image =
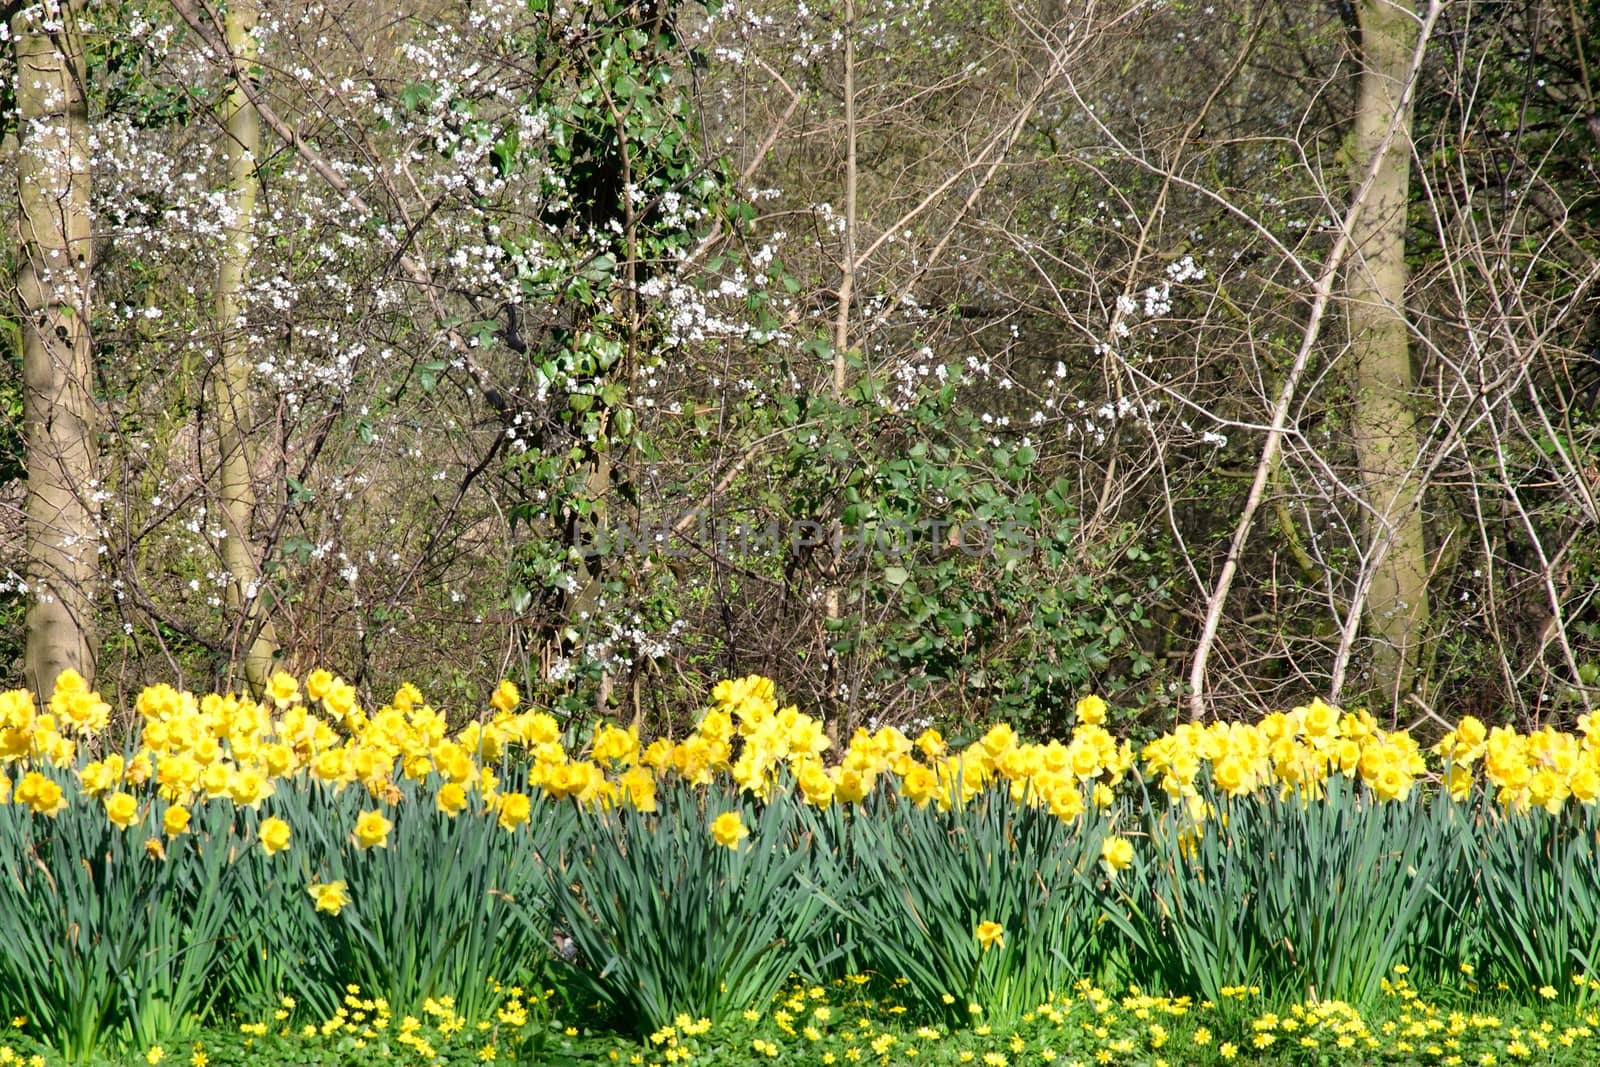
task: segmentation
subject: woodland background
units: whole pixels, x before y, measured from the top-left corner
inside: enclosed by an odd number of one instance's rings
[[[0,362],[0,685],[47,691],[59,670],[78,668],[120,706],[154,679],[200,688],[258,686],[272,669],[334,668],[375,701],[411,679],[438,705],[471,710],[506,676],[536,703],[672,729],[720,676],[761,671],[832,726],[1009,719],[1021,729],[1058,731],[1088,691],[1149,726],[1329,698],[1407,723],[1467,714],[1524,724],[1573,718],[1600,700],[1600,83],[1597,1],[963,0],[337,1],[54,0],[8,7],[3,64],[4,355]],[[942,522],[912,553],[705,536],[700,530],[800,522],[859,529]],[[963,552],[942,535],[958,523],[1031,530],[1024,552]],[[605,554],[583,551],[617,528],[669,535]]]

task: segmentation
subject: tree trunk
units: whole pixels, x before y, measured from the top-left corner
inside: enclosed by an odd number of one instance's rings
[[[220,456],[220,508],[225,535],[222,544],[222,558],[230,576],[225,593],[234,620],[235,650],[243,643],[245,676],[253,692],[261,694],[270,675],[279,644],[260,594],[260,569],[252,536],[255,495],[246,435],[253,406],[249,385],[250,361],[240,296],[246,280],[253,243],[252,229],[259,186],[257,167],[261,138],[259,119],[247,94],[236,80],[224,106],[224,146],[228,168],[228,241],[221,254],[214,306],[221,352],[211,380]],[[228,45],[238,60],[235,71],[254,68],[257,48],[253,32],[259,14],[254,2],[235,0],[228,7],[224,22]]]
[[[25,675],[33,691],[47,697],[61,672],[73,668],[92,684],[97,650],[92,616],[101,540],[98,528],[96,422],[88,325],[92,250],[89,210],[90,174],[84,51],[79,22],[84,0],[47,0],[13,15],[11,29],[16,65],[18,216],[17,290],[22,331],[26,465],[26,554],[31,598],[26,619]]]
[[[1368,631],[1375,640],[1373,685],[1397,701],[1410,690],[1429,613],[1421,486],[1416,472],[1420,446],[1412,405],[1413,377],[1406,312],[1406,232],[1412,141],[1411,110],[1403,92],[1421,27],[1412,0],[1361,0],[1357,9],[1361,39],[1361,69],[1349,172],[1358,180],[1370,170],[1393,121],[1397,128],[1374,172],[1370,206],[1360,217],[1351,235],[1354,250],[1347,271],[1349,333],[1355,369],[1354,436],[1368,508],[1370,587],[1365,608]]]
[[[847,357],[851,341],[850,318],[857,278],[858,172],[854,34],[855,10],[854,0],[844,0],[843,100],[846,144],[845,172],[843,179],[845,214],[842,238],[839,293],[833,341],[831,395],[835,404],[844,404],[847,381]],[[854,694],[833,645],[839,638],[838,624],[843,616],[842,603],[843,558],[837,549],[830,554],[825,597],[826,638],[823,706],[829,738],[836,747],[853,734]],[[844,471],[835,466],[834,484],[842,483]],[[830,536],[829,545],[837,545],[839,540]]]

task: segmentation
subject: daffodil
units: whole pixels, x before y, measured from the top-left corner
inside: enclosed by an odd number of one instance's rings
[[[271,817],[262,822],[258,830],[258,838],[262,849],[269,857],[289,848],[291,834],[290,825],[281,818]]]
[[[171,804],[163,814],[163,832],[170,837],[175,837],[187,831],[191,820],[191,812],[181,804]]]
[[[735,850],[741,841],[748,837],[749,831],[738,812],[726,812],[714,819],[710,828],[711,835],[719,845]]]
[[[1107,866],[1111,871],[1116,872],[1127,869],[1133,863],[1134,851],[1132,843],[1125,838],[1114,835],[1106,838],[1102,846],[1102,858]]]
[[[336,880],[329,883],[314,883],[308,887],[307,892],[315,902],[316,910],[337,916],[344,907],[351,903],[346,881]]]
[[[447,782],[439,788],[435,798],[435,803],[438,810],[453,818],[466,807],[467,801],[465,790],[458,784],[454,782]]]
[[[358,817],[354,834],[355,842],[360,849],[365,850],[375,847],[387,847],[388,835],[394,824],[379,811],[363,811]]]
[[[531,816],[531,798],[520,792],[502,794],[497,801],[498,816],[497,820],[499,827],[511,832],[528,821]]]
[[[117,792],[106,798],[104,803],[108,819],[115,825],[124,830],[128,829],[138,821],[139,808],[136,798],[125,792]]]

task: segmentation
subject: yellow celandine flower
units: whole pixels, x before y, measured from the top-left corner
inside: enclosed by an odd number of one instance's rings
[[[975,935],[985,952],[992,947],[1004,947],[1004,929],[999,923],[992,921],[983,921],[975,928]]]
[[[291,831],[289,824],[281,818],[271,817],[261,823],[258,830],[258,839],[262,849],[269,857],[287,849],[290,845]]]
[[[353,836],[358,847],[363,850],[379,847],[387,847],[387,838],[393,824],[379,811],[363,811],[358,817]]]
[[[146,1051],[145,1058],[148,1064],[154,1065],[160,1063],[165,1054],[164,1049],[157,1044]]]
[[[710,833],[718,844],[731,849],[737,849],[739,843],[749,835],[749,831],[738,812],[725,812],[710,823]]]
[[[329,883],[314,883],[308,887],[307,892],[315,902],[316,910],[337,916],[344,907],[351,903],[346,881],[336,880]]]

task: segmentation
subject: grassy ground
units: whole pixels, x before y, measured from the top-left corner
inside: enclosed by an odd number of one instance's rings
[[[506,989],[491,1018],[472,1020],[457,1015],[451,1001],[428,1001],[416,1016],[398,1013],[352,989],[336,1016],[321,1021],[301,1019],[292,1001],[258,1019],[200,1030],[189,1039],[96,1063],[189,1065],[196,1067],[354,1067],[358,1065],[575,1064],[701,1065],[727,1067],[762,1065],[1011,1065],[1197,1067],[1250,1064],[1319,1067],[1350,1064],[1549,1065],[1589,1067],[1600,1059],[1600,1012],[1571,998],[1512,1002],[1504,990],[1487,997],[1466,986],[1418,992],[1399,974],[1365,1012],[1329,1001],[1269,1005],[1257,990],[1236,989],[1220,1004],[1149,995],[1134,988],[1111,992],[1085,985],[1013,1020],[988,1019],[976,1005],[950,1004],[944,1019],[915,1019],[897,1002],[894,985],[857,977],[825,986],[796,984],[767,1008],[716,1023],[685,1017],[652,1034],[630,1034],[627,1019],[601,1019],[551,990]],[[0,1034],[0,1064],[54,1065],[60,1060],[28,1037],[25,1025]]]

